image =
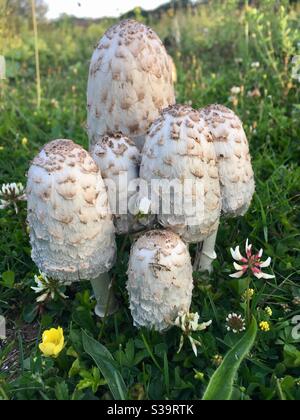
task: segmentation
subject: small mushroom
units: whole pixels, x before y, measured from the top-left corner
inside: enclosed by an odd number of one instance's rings
[[[218,172],[216,164],[216,154],[210,133],[205,122],[198,112],[187,106],[175,105],[164,110],[161,115],[152,125],[147,136],[142,155],[142,162],[140,172],[141,179],[147,181],[151,190],[152,213],[154,201],[157,210],[159,223],[164,227],[169,229],[180,235],[183,240],[188,243],[194,243],[201,242],[218,230],[221,205],[221,198]]]
[[[167,53],[160,39],[152,29],[133,20],[125,20],[110,28],[99,42],[92,57],[89,74],[87,100],[88,110],[88,133],[90,141],[90,146],[94,145],[102,136],[108,133],[120,132],[134,141],[139,148],[143,146],[145,135],[150,125],[158,116],[161,110],[168,105],[175,103],[175,96],[172,78],[172,67]]]
[[[106,185],[111,210],[114,215],[116,230],[117,234],[125,234],[137,232],[144,229],[145,225],[140,222],[133,212],[137,194],[141,155],[135,144],[128,138],[119,133],[102,137],[92,148],[92,156],[100,169],[104,181]],[[130,208],[132,201],[133,209]]]
[[[145,235],[140,237],[134,244],[131,250],[128,273],[128,279],[127,288],[129,293],[130,307],[135,326],[139,328],[144,327],[162,332],[172,326],[180,311],[189,312],[192,297],[193,283],[191,259],[187,247],[177,234],[167,230],[148,231]]]
[[[205,108],[200,111],[202,117],[206,122],[211,133],[216,153],[222,200],[222,213],[228,217],[235,217],[244,215],[247,211],[250,205],[255,189],[254,173],[252,168],[248,142],[246,136],[242,123],[236,114],[231,110],[221,105],[212,105]],[[211,257],[214,253],[216,238],[216,233],[204,241],[202,251],[198,256],[195,268],[202,270],[210,270],[212,259]]]
[[[69,140],[55,140],[46,145],[33,161],[28,173],[27,193],[28,201],[28,222],[30,229],[30,240],[32,248],[32,258],[41,272],[54,279],[67,284],[82,280],[91,280],[97,300],[96,313],[100,316],[114,312],[116,308],[116,302],[111,294],[111,283],[108,274],[114,263],[116,254],[115,233],[106,191],[99,169],[89,154],[81,147]]]

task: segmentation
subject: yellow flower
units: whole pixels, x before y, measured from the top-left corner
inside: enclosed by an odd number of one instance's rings
[[[272,317],[273,313],[272,309],[268,306],[268,307],[265,308],[265,313],[270,317]]]
[[[263,321],[261,322],[260,322],[259,326],[261,330],[261,331],[265,332],[269,332],[270,330],[270,326],[269,322]]]
[[[242,297],[243,299],[244,300],[249,300],[247,299],[251,300],[254,296],[255,292],[255,290],[250,288],[251,289],[247,289],[244,293]]]
[[[23,146],[26,146],[28,143],[28,139],[25,137],[24,137],[21,142]]]
[[[42,337],[43,341],[39,346],[40,351],[47,357],[52,357],[56,358],[60,354],[64,347],[64,334],[63,330],[60,326],[57,330],[53,328],[44,332]]]
[[[201,381],[203,381],[205,375],[203,375],[205,374],[196,370],[193,371],[195,372],[194,379]]]
[[[213,364],[218,367],[219,366],[221,365],[223,361],[223,357],[222,356],[217,354],[218,355],[214,355],[212,359]]]

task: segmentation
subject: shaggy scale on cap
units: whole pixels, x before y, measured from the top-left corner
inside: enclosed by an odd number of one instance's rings
[[[206,121],[211,132],[217,156],[217,163],[219,172],[222,200],[222,210],[225,215],[238,216],[245,214],[249,207],[255,190],[254,174],[252,168],[248,142],[241,121],[233,111],[221,105],[212,105],[201,110],[201,115]]]
[[[147,233],[139,238],[132,247],[129,264],[127,289],[128,289],[130,301],[130,307],[134,322],[134,325],[140,328],[145,327],[159,331],[163,331],[169,328],[174,322],[180,311],[189,312],[192,297],[193,283],[191,260],[187,246],[183,243],[179,236],[168,230],[156,230]]]
[[[196,202],[196,191],[198,187],[201,203],[192,221],[185,208],[182,215],[172,214],[163,214],[161,206],[158,218],[161,225],[172,230],[177,233],[187,242],[196,243],[204,240],[218,229],[221,203],[218,169],[216,165],[216,155],[211,135],[204,120],[198,112],[189,107],[180,105],[174,105],[164,110],[161,116],[152,124],[143,149],[140,177],[148,182],[150,188],[152,179],[173,181],[175,180],[181,184],[183,189],[186,180],[191,181],[193,189],[188,195],[185,191],[185,199]],[[175,196],[171,197],[171,209],[174,208]],[[160,196],[164,204],[164,195],[157,192]],[[170,197],[166,196],[166,200],[170,201]]]
[[[167,53],[160,39],[152,29],[133,20],[125,20],[110,28],[105,34],[97,46],[92,57],[90,68],[87,99],[88,111],[88,133],[91,147],[103,136],[108,133],[121,132],[135,141],[137,145],[141,148],[144,142],[144,137],[150,125],[158,116],[161,110],[167,106],[175,103],[175,96],[172,78],[173,68]]]
[[[99,170],[96,164],[89,154],[81,147],[69,140],[55,140],[45,146],[39,154],[33,161],[28,174],[27,192],[28,202],[28,221],[30,228],[30,237],[32,249],[32,258],[40,270],[50,277],[67,283],[82,280],[89,280],[94,279],[111,268],[114,262],[116,249],[113,223],[109,208],[106,190]]]

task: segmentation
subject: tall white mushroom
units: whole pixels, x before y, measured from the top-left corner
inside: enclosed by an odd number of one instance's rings
[[[158,219],[161,225],[179,234],[185,242],[190,243],[201,242],[218,230],[221,203],[219,179],[216,163],[216,155],[211,135],[208,130],[205,122],[198,112],[189,107],[180,105],[174,105],[164,110],[159,118],[152,124],[143,149],[140,177],[148,183],[151,191],[152,211],[158,211]],[[153,210],[153,201],[158,210]]]
[[[213,142],[216,152],[221,191],[222,203],[222,212],[225,216],[232,217],[241,216],[246,213],[250,205],[255,189],[254,173],[252,168],[248,142],[246,136],[242,123],[236,114],[231,110],[221,105],[210,105],[200,111],[203,119],[205,120],[212,135]],[[211,265],[211,261],[209,257],[214,251],[216,239],[216,234],[204,241],[199,263],[199,268],[203,270],[207,269],[210,270]]]
[[[114,228],[108,202],[106,190],[99,170],[96,164],[89,154],[81,147],[69,140],[56,140],[46,145],[33,161],[28,173],[27,193],[28,201],[28,221],[30,229],[30,238],[32,249],[32,258],[41,272],[54,279],[67,284],[82,280],[91,280],[96,295],[97,303],[96,313],[100,316],[104,315],[107,309],[109,314],[116,309],[116,303],[110,292],[111,284],[108,273],[114,264],[116,249]]]
[[[172,78],[172,66],[167,53],[160,39],[152,29],[133,20],[125,20],[110,28],[99,42],[92,57],[89,74],[87,100],[88,112],[88,133],[91,147],[103,136],[108,133],[120,132],[133,140],[140,149],[143,145],[145,135],[150,125],[159,114],[162,109],[171,104],[175,103],[175,96]]]
[[[148,232],[139,238],[132,247],[129,264],[127,289],[128,289],[130,301],[130,307],[135,326],[139,328],[145,327],[159,331],[163,331],[172,326],[180,311],[189,312],[191,303],[193,286],[192,267],[188,248],[178,235],[168,230],[156,230]]]
[[[145,224],[142,224],[134,213],[136,201],[139,175],[139,170],[141,159],[141,154],[135,145],[129,138],[119,134],[113,134],[102,137],[92,148],[91,154],[101,171],[102,177],[106,185],[111,209],[115,217],[115,224],[117,233],[122,234],[133,233],[141,230],[145,228]]]

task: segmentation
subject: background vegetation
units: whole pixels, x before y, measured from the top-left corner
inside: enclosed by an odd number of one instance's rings
[[[240,337],[226,331],[225,320],[229,312],[243,313],[243,282],[231,281],[228,275],[232,272],[230,247],[244,242],[248,236],[257,249],[262,247],[272,260],[276,280],[256,281],[253,305],[260,319],[264,319],[264,308],[269,305],[273,311],[270,332],[259,332],[254,348],[240,370],[235,382],[234,398],[245,400],[300,399],[300,355],[299,342],[291,337],[291,318],[300,312],[300,258],[299,254],[300,224],[300,126],[300,80],[293,78],[293,57],[300,53],[299,36],[300,9],[298,4],[285,1],[265,0],[254,3],[231,1],[210,1],[204,5],[176,9],[170,5],[158,13],[146,14],[138,8],[132,12],[136,19],[151,24],[165,42],[176,63],[178,71],[177,96],[179,102],[192,104],[196,108],[217,102],[233,108],[243,120],[250,144],[256,178],[257,190],[251,208],[245,217],[233,220],[223,220],[217,242],[218,259],[211,277],[195,274],[196,284],[192,309],[199,312],[203,320],[213,320],[213,326],[201,336],[202,345],[197,359],[188,345],[177,355],[180,333],[173,329],[164,335],[134,329],[128,308],[125,284],[130,240],[120,239],[118,260],[113,273],[116,280],[116,292],[123,305],[119,313],[103,322],[93,316],[94,302],[89,284],[78,284],[67,290],[68,301],[57,300],[38,305],[32,288],[37,270],[31,260],[26,221],[26,204],[22,203],[17,216],[12,208],[0,211],[0,312],[8,321],[8,336],[6,342],[0,341],[0,399],[111,399],[111,391],[96,365],[83,348],[82,329],[102,343],[112,354],[130,398],[137,399],[201,399],[208,382],[221,359]],[[89,62],[95,43],[114,20],[83,21],[64,16],[57,22],[46,22],[42,2],[37,9],[42,92],[41,108],[36,107],[35,60],[34,40],[29,1],[0,1],[0,55],[5,55],[7,66],[7,79],[0,81],[0,184],[11,182],[26,182],[26,172],[33,157],[46,142],[56,138],[70,138],[87,148],[86,121],[86,90]],[[59,325],[64,328],[67,342],[63,354],[56,360],[42,358],[38,349],[42,330]]]

